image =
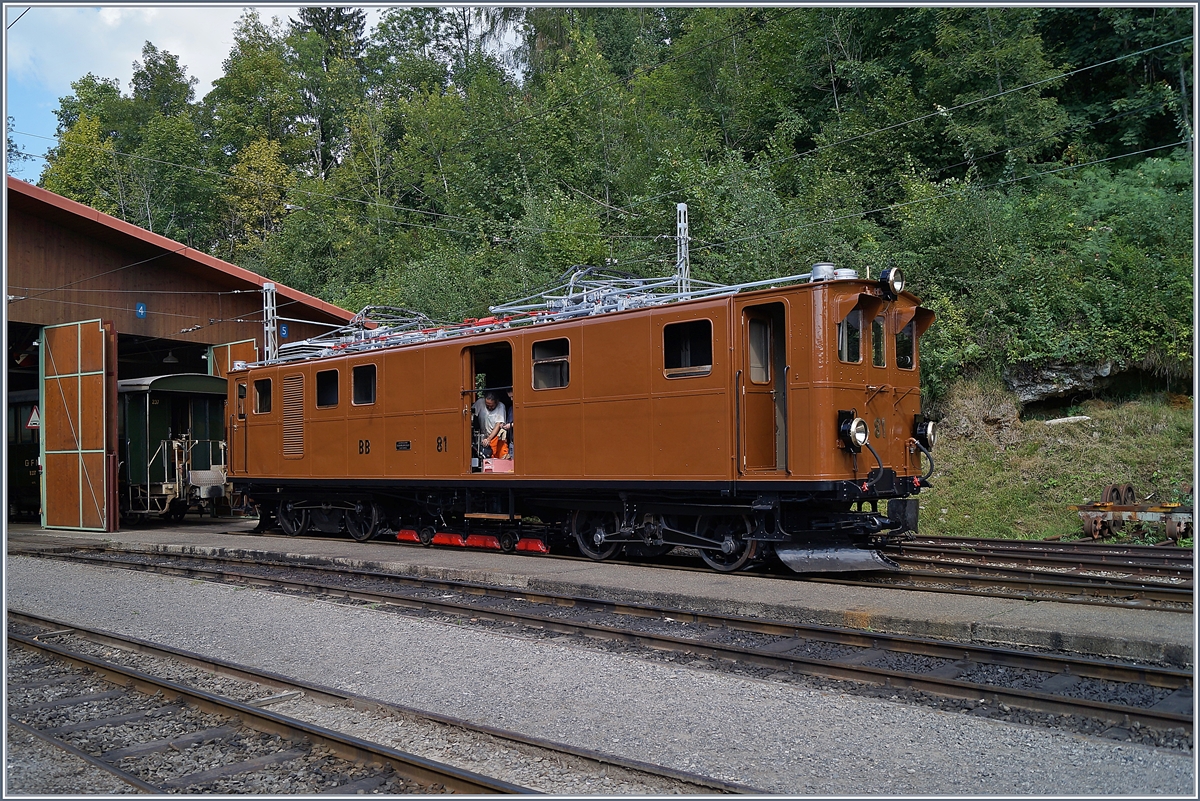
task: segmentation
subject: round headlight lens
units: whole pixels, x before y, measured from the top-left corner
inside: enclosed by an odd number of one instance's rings
[[[936,443],[937,435],[935,422],[926,420],[919,424],[916,431],[916,438],[920,444],[929,450],[932,451]]]
[[[904,291],[905,285],[905,280],[902,272],[900,268],[890,268],[885,270],[882,277],[888,290],[893,297],[897,297]]]
[[[850,434],[853,444],[859,447],[865,445],[868,440],[869,433],[867,423],[861,418],[854,418],[850,426]]]

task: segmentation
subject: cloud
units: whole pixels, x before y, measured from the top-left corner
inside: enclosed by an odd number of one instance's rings
[[[69,93],[69,83],[90,72],[98,76],[118,79],[123,89],[127,89],[135,60],[140,60],[142,47],[147,41],[178,56],[190,75],[198,78],[197,97],[202,97],[222,73],[221,65],[232,47],[234,26],[245,8],[239,5],[195,7],[179,6],[155,7],[33,7],[8,33],[7,65],[9,80],[16,79],[29,86],[40,86],[56,98]],[[259,13],[268,21],[273,15],[285,20],[297,13],[297,7],[263,7]]]

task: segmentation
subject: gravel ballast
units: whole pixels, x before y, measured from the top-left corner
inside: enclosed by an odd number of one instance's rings
[[[555,641],[538,641],[267,592],[116,570],[14,557],[8,561],[8,603],[14,609],[111,630],[416,708],[781,793],[860,794],[1191,794],[1194,787],[1194,761],[1188,755],[875,700],[638,660]]]

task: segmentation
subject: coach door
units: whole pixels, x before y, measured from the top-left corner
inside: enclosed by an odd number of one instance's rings
[[[42,526],[50,528],[104,531],[116,531],[116,458],[114,450],[116,437],[116,333],[111,323],[95,320],[44,327],[41,351],[41,433],[43,476]]]
[[[771,473],[787,471],[787,448],[785,312],[782,302],[743,307],[742,316],[742,346],[738,377],[741,414],[741,473]]]

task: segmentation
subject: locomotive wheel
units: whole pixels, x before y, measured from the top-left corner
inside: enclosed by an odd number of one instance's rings
[[[514,553],[519,539],[519,533],[511,529],[505,529],[500,533],[499,540],[501,551],[504,553]]]
[[[376,535],[381,517],[381,510],[378,504],[368,501],[358,501],[353,509],[344,511],[344,522],[347,531],[354,540],[361,542],[369,541]]]
[[[606,536],[615,533],[619,527],[616,515],[609,512],[590,512],[578,510],[572,515],[572,530],[581,553],[590,558],[598,561],[610,558],[620,548],[621,543],[606,542],[596,543],[596,536],[602,532]]]
[[[422,546],[426,547],[430,547],[436,532],[432,526],[425,526],[418,530],[418,538]]]
[[[1120,486],[1120,505],[1128,506],[1137,505],[1137,496],[1135,491],[1131,484],[1125,484]]]
[[[714,516],[698,518],[695,535],[704,539],[721,541],[724,547],[720,549],[700,549],[701,558],[713,569],[722,572],[732,572],[741,569],[753,559],[757,552],[759,542],[743,539],[751,530],[750,519],[744,516]]]
[[[285,500],[280,502],[276,515],[276,519],[284,533],[290,536],[304,535],[309,529],[311,521],[307,510],[295,508],[294,502]]]

